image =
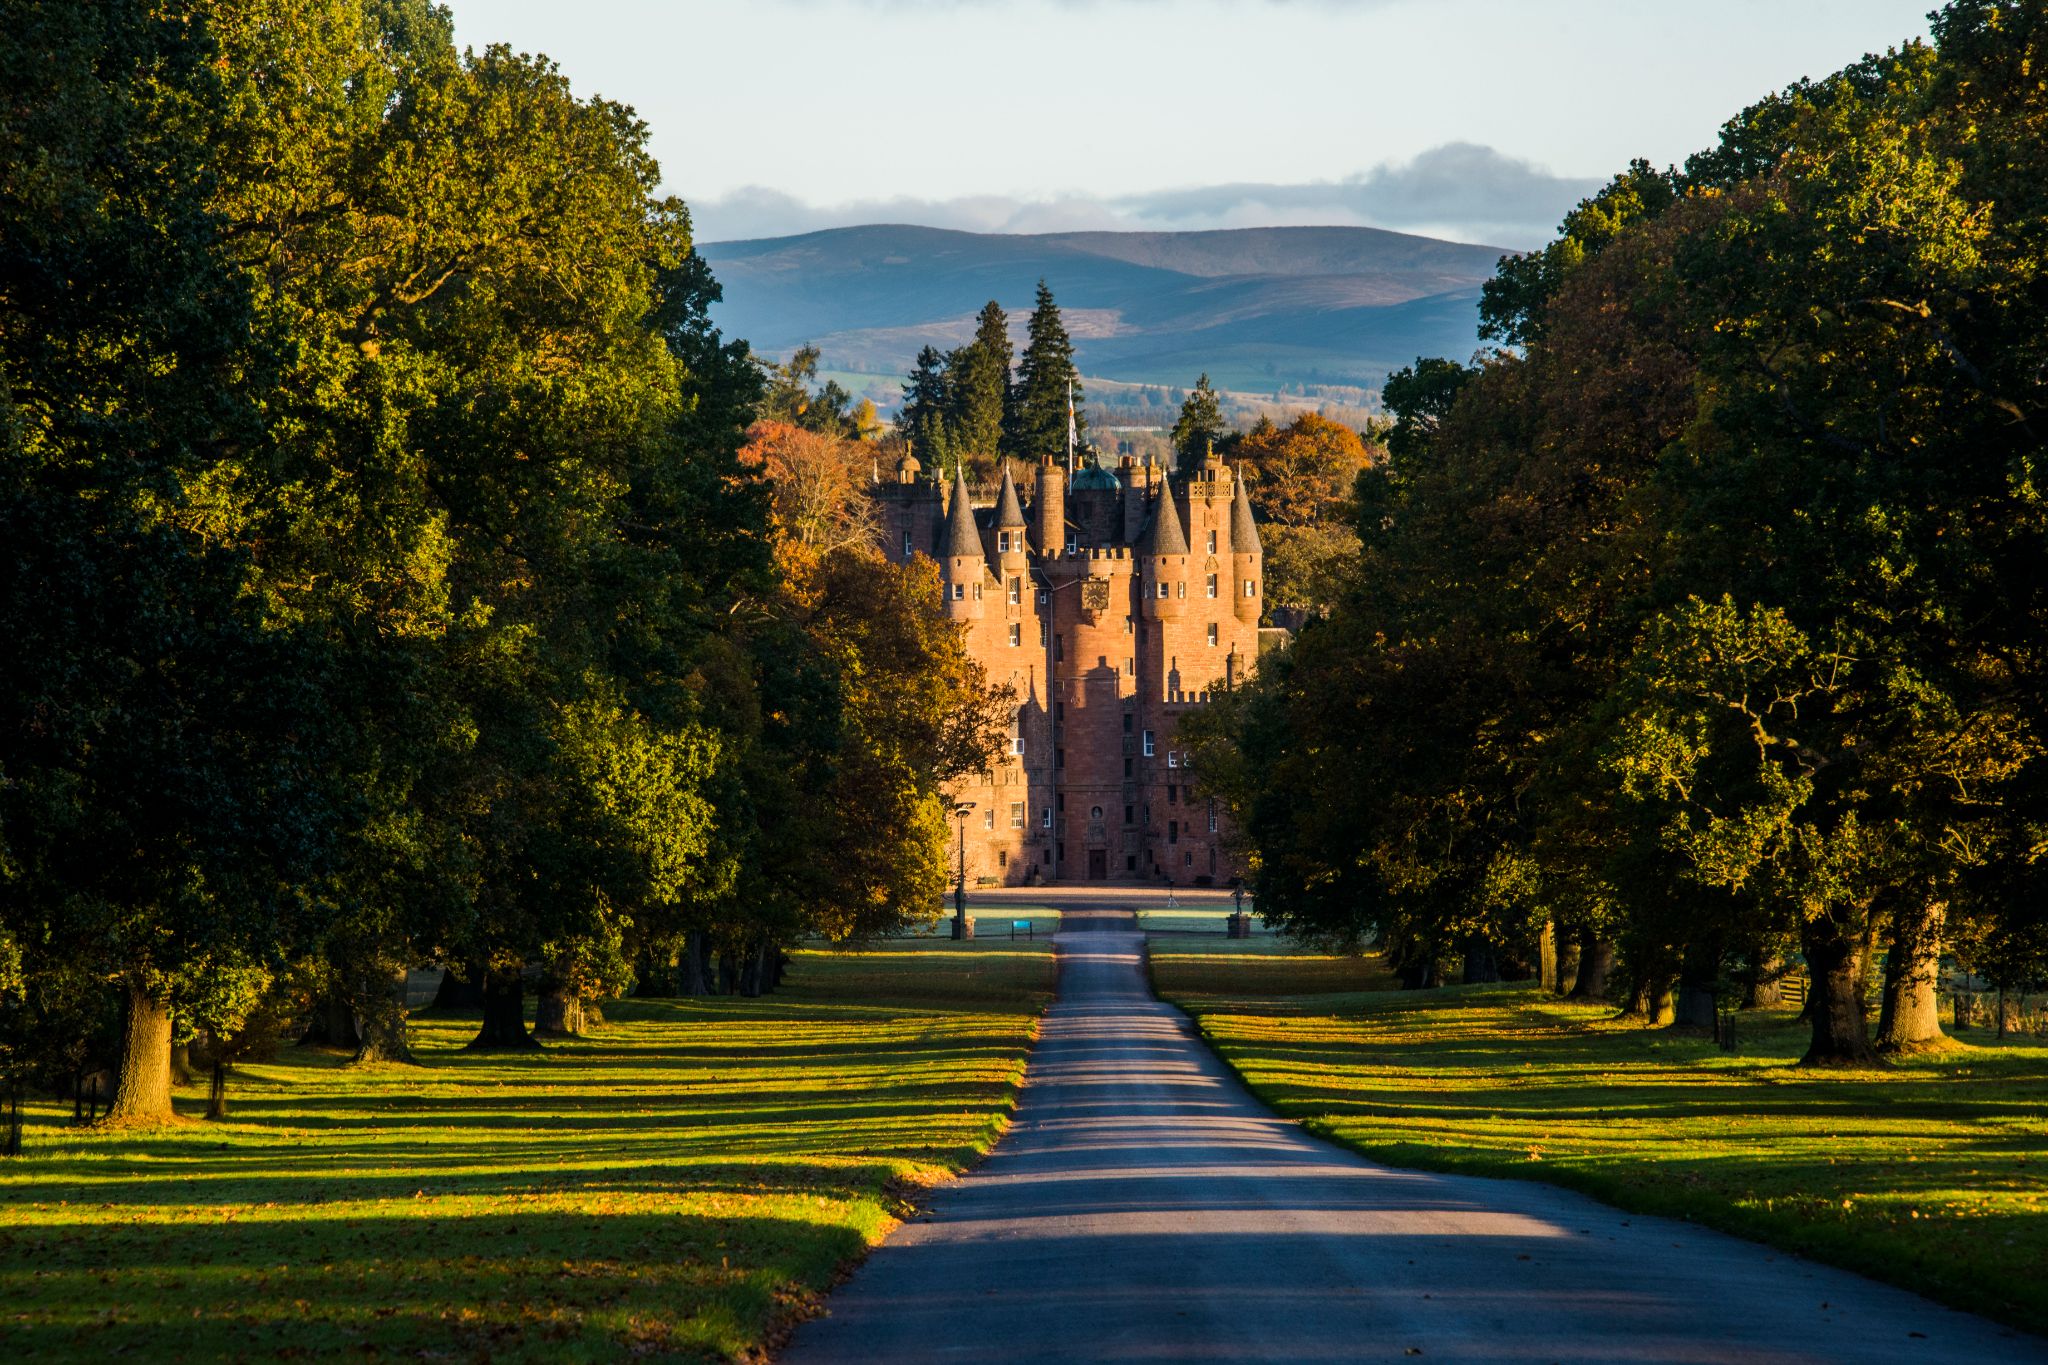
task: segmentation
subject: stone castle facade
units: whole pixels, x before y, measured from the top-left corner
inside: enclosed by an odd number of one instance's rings
[[[875,490],[888,554],[900,563],[927,554],[940,568],[947,615],[965,627],[968,647],[994,683],[1010,683],[1016,700],[1008,752],[996,768],[951,792],[956,803],[975,803],[964,821],[968,883],[1133,882],[1227,885],[1238,873],[1224,846],[1226,819],[1213,803],[1192,793],[1180,719],[1246,677],[1258,657],[1262,553],[1245,487],[1213,454],[1193,471],[1173,474],[1126,457],[1115,471],[1087,462],[1072,471],[1049,459],[1038,465],[1028,513],[1007,467],[992,505],[976,508],[964,477],[926,478],[913,456]]]

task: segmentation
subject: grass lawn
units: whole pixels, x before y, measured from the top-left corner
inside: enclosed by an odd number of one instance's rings
[[[1606,1007],[1573,1006],[1525,986],[1398,992],[1372,962],[1292,954],[1270,945],[1153,943],[1151,971],[1160,994],[1190,1012],[1215,1047],[1278,1112],[1388,1164],[1554,1181],[1634,1211],[1684,1217],[1872,1275],[2039,1333],[2048,1329],[2048,1045],[1968,1031],[1961,1046],[1875,1070],[1807,1073],[1794,1067],[1807,1035],[1787,1011],[1740,1018],[1740,1053],[1728,1055],[1704,1038],[1620,1024]]]
[[[804,1313],[847,1264],[887,1232],[914,1186],[959,1170],[989,1147],[1007,1120],[1053,976],[1046,943],[892,944],[867,953],[799,953],[783,992],[760,1000],[622,1001],[593,1037],[514,1057],[462,1053],[475,1020],[416,1020],[413,1039],[424,1066],[357,1069],[286,1046],[275,1061],[243,1066],[230,1089],[231,1118],[136,1135],[79,1130],[53,1105],[34,1111],[24,1157],[0,1162],[0,1358],[96,1360],[125,1352],[149,1359],[379,1358],[549,1361],[744,1357]],[[180,1097],[180,1110],[202,1111],[203,1088]]]

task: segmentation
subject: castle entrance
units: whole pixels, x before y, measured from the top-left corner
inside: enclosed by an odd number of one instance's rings
[[[1107,881],[1107,851],[1103,849],[1088,849],[1088,880],[1093,881]]]

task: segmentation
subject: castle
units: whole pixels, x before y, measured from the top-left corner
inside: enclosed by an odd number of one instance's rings
[[[1039,464],[1028,516],[1007,466],[992,506],[976,509],[962,471],[946,486],[908,455],[875,491],[887,552],[900,563],[925,553],[939,564],[947,616],[964,625],[969,650],[996,684],[1010,683],[1016,700],[1007,753],[992,771],[966,780],[950,793],[956,804],[973,803],[964,820],[965,873],[970,883],[1129,882],[1222,885],[1239,875],[1222,844],[1226,821],[1213,802],[1192,794],[1186,751],[1177,734],[1180,718],[1245,677],[1258,656],[1262,599],[1261,548],[1243,482],[1212,453],[1195,471],[1173,474],[1126,456],[1114,472],[1091,461],[1070,469],[1048,459]]]

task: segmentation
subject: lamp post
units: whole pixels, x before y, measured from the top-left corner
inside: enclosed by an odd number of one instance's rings
[[[955,940],[971,940],[973,936],[973,920],[968,916],[966,901],[964,835],[966,817],[976,807],[976,802],[968,801],[957,804],[954,812],[959,822],[958,867],[955,894],[955,911],[951,936]]]

